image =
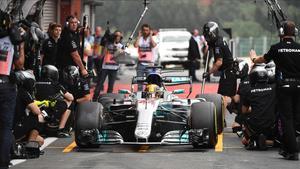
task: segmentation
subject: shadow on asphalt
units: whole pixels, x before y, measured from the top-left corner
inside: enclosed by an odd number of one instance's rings
[[[87,152],[89,153],[94,152],[98,152],[117,153],[161,153],[180,152],[198,152],[196,153],[200,152],[205,153],[203,152],[208,152],[215,149],[207,149],[203,148],[195,149],[190,145],[174,145],[170,146],[160,145],[114,145],[102,145],[98,147],[100,148],[81,148],[77,147],[72,151],[77,152]]]

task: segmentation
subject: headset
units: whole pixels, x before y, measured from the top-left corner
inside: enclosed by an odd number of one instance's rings
[[[285,29],[286,31],[287,27],[286,29],[287,26],[287,23],[289,22],[285,21],[283,23],[282,21],[281,27],[279,29],[279,35],[282,36],[286,35]],[[293,35],[294,36],[298,36],[299,31],[295,26],[295,29]]]

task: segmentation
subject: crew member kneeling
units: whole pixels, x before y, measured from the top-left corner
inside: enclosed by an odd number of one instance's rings
[[[57,137],[70,137],[70,135],[68,127],[66,127],[66,123],[69,117],[71,112],[70,107],[74,98],[72,94],[67,91],[58,81],[59,81],[59,74],[58,70],[55,66],[51,65],[44,65],[42,68],[41,74],[42,76],[41,81],[37,82],[36,87],[37,90],[36,95],[37,100],[41,101],[46,100],[52,101],[56,103],[55,104],[53,108],[53,112],[48,112],[55,118],[53,123],[57,123],[58,120],[58,124],[52,124],[53,125],[48,124],[48,127],[53,128],[57,128],[57,125],[58,125]]]
[[[245,127],[245,138],[244,142],[247,149],[257,148],[261,150],[267,149],[266,140],[272,139],[272,131],[274,127],[275,121],[275,105],[276,101],[275,90],[276,84],[268,84],[268,73],[265,68],[260,66],[256,66],[251,70],[250,75],[250,82],[251,86],[249,91],[245,95],[242,108],[242,112],[245,116],[244,117],[243,123]]]
[[[16,142],[25,141],[31,141],[38,142],[40,146],[44,143],[44,139],[40,136],[39,131],[40,133],[40,127],[39,123],[44,123],[47,116],[48,116],[46,112],[42,112],[38,106],[34,102],[34,97],[33,95],[35,83],[35,78],[32,72],[28,71],[20,71],[15,74],[19,82],[18,86],[18,90],[16,108],[15,116],[14,120],[13,133],[15,137]]]

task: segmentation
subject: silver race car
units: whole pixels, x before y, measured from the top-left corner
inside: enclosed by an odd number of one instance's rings
[[[163,72],[158,71],[159,67],[149,67],[153,71],[145,77],[133,77],[131,90],[119,90],[119,94],[102,94],[97,102],[87,102],[79,105],[76,112],[75,119],[75,140],[77,145],[81,148],[97,147],[104,144],[156,144],[165,145],[176,144],[180,145],[187,144],[191,144],[195,148],[203,147],[212,148],[217,144],[217,134],[222,132],[224,123],[223,103],[222,96],[215,94],[208,94],[198,95],[196,99],[182,99],[175,95],[184,93],[184,89],[178,89],[171,91],[166,90],[166,86],[189,84],[190,88],[189,94],[192,94],[192,85],[190,77],[184,76],[163,76]],[[133,86],[141,82],[144,86],[144,90],[135,92]]]

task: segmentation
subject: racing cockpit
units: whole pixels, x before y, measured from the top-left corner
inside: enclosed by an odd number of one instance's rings
[[[155,73],[150,73],[146,78],[146,84],[147,82],[145,89],[143,93],[144,93],[144,97],[149,98],[161,98],[163,94],[162,89],[163,84],[163,80],[161,76],[159,74]]]

